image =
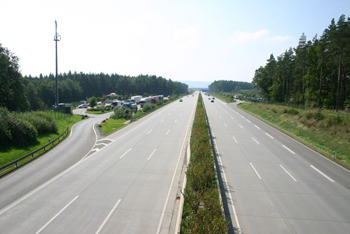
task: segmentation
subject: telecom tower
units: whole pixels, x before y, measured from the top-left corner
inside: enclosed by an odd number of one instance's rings
[[[54,38],[56,51],[56,97],[55,108],[57,108],[59,103],[58,84],[58,67],[57,50],[57,41],[60,41],[61,40],[61,36],[57,33],[57,22],[55,19],[55,34]]]

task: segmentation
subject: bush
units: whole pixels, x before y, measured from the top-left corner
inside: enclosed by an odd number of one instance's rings
[[[291,115],[295,115],[299,114],[299,111],[295,109],[291,109],[287,112]]]
[[[14,115],[11,115],[9,123],[10,127],[11,135],[11,140],[16,144],[20,146],[24,146],[30,143],[35,140],[38,134],[37,130],[36,130],[32,124],[25,120],[19,118]]]
[[[0,107],[0,144],[2,144],[11,139],[11,134],[10,127],[8,121],[9,123],[9,117],[10,113],[6,108],[2,107]]]
[[[159,106],[163,105],[164,104],[163,100],[161,100],[157,102],[156,105]]]
[[[36,130],[38,134],[45,133],[57,133],[58,129],[55,122],[52,118],[53,117],[49,116],[42,112],[27,112],[23,113],[20,113],[14,114],[16,117],[24,120],[29,122]]]
[[[330,127],[334,125],[337,125],[343,122],[343,118],[342,117],[338,115],[339,116],[333,116],[332,118],[328,119],[327,123],[328,127]]]
[[[151,103],[147,103],[143,106],[142,110],[145,112],[152,110],[155,108],[155,105]]]
[[[119,107],[115,107],[114,109],[114,113],[111,116],[111,118],[116,119],[126,119],[130,118],[131,110],[130,108],[123,106]]]

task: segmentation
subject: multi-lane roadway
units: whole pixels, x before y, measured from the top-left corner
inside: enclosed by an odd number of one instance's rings
[[[90,140],[85,146],[89,151],[72,166],[57,175],[52,177],[33,186],[18,197],[2,199],[2,208],[0,212],[0,233],[166,233],[173,232],[177,225],[180,191],[182,184],[181,178],[187,161],[186,152],[198,95],[183,97],[183,102],[176,101],[104,138]],[[51,162],[39,163],[45,159],[40,159],[30,164],[39,164],[36,173],[30,180],[22,179],[28,183],[40,177],[40,170],[48,166]],[[11,184],[12,177],[19,177],[22,169],[14,174],[0,180],[0,184]],[[81,155],[78,148],[71,145],[63,152],[61,156],[71,151]],[[4,190],[11,190],[10,185],[1,189],[1,198]],[[84,138],[84,131],[78,137]],[[16,189],[12,189],[10,193],[15,194]],[[18,186],[12,183],[13,188]]]
[[[278,234],[287,233],[312,233],[316,234],[325,233],[349,233],[350,227],[350,173],[322,156],[248,114],[238,108],[237,103],[231,104],[226,104],[217,99],[213,102],[203,95],[206,109],[213,134],[223,180],[226,187],[226,193],[232,226],[237,229],[233,233],[256,234],[274,233]]]

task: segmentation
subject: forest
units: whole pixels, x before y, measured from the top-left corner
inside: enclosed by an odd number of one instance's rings
[[[98,97],[114,92],[128,97],[135,94],[142,95],[146,94],[150,95],[155,94],[171,95],[178,94],[188,94],[188,85],[183,83],[164,78],[160,76],[148,75],[129,76],[116,74],[106,74],[102,73],[98,74],[86,73],[81,72],[79,73],[70,71],[67,73],[59,74],[58,77],[59,102],[65,103],[78,102],[93,96]],[[38,110],[48,108],[55,104],[56,80],[53,74],[46,76],[40,75],[39,77],[25,76],[23,77],[19,70],[19,58],[12,53],[9,49],[4,47],[0,43],[0,107],[5,107],[10,111],[17,111]]]
[[[295,103],[306,106],[312,107],[341,109],[350,107],[350,85],[349,81],[350,65],[350,18],[346,19],[345,15],[341,15],[336,24],[334,19],[332,19],[330,25],[325,29],[320,37],[316,35],[309,41],[303,33],[300,38],[296,48],[290,48],[276,58],[271,54],[265,66],[260,66],[255,72],[252,83],[268,101],[273,102]]]
[[[251,90],[254,88],[252,84],[247,82],[236,81],[228,80],[220,80],[216,81],[216,79],[214,82],[209,85],[209,91],[215,93],[225,92],[228,93],[237,93],[241,90]]]

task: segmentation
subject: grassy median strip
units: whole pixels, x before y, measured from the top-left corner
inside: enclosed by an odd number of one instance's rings
[[[191,157],[186,174],[187,178],[187,182],[184,194],[185,200],[181,228],[181,233],[227,233],[229,229],[229,222],[224,216],[222,212],[217,184],[216,180],[214,164],[215,163],[211,145],[210,144],[210,139],[201,95],[199,95],[191,136]]]
[[[311,110],[297,109],[285,106],[261,103],[245,103],[239,105],[240,108],[252,114],[258,118],[273,126],[286,134],[308,146],[318,152],[332,159],[333,155],[333,151],[335,151],[335,161],[346,168],[350,169],[350,118],[349,114],[342,113],[338,113],[334,111],[322,110]]]

